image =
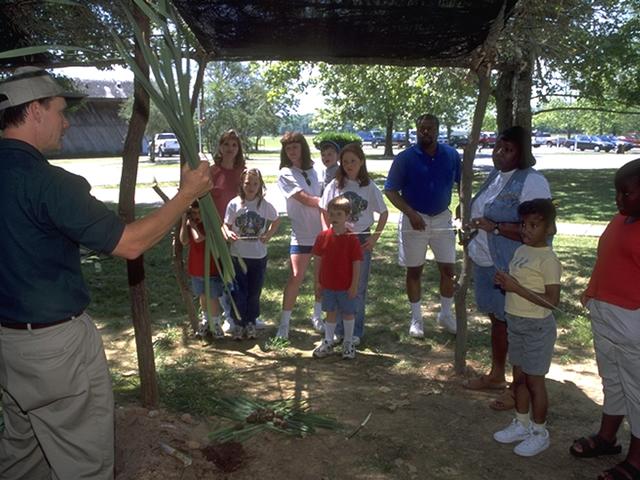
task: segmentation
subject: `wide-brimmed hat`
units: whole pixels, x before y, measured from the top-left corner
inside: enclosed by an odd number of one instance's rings
[[[12,76],[0,81],[0,111],[36,100],[51,97],[62,97],[72,102],[78,101],[87,95],[76,92],[71,92],[67,91],[49,75],[46,71],[36,67],[27,67],[19,67]]]

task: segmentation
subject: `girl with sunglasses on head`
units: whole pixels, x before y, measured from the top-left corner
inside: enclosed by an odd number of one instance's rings
[[[287,213],[291,221],[291,232],[290,251],[291,271],[283,295],[283,303],[281,319],[277,334],[280,338],[288,338],[290,318],[306,271],[311,259],[311,251],[317,235],[321,232],[320,199],[321,187],[314,169],[308,144],[303,135],[298,132],[286,132],[281,139],[282,147],[281,151],[280,174],[277,182],[280,190],[286,199]],[[321,305],[320,300],[316,298],[314,313],[317,307],[317,317],[321,319]]]

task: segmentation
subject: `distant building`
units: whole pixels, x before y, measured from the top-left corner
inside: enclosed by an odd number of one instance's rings
[[[65,133],[62,150],[55,155],[58,157],[115,156],[122,154],[124,142],[128,128],[128,123],[119,116],[119,112],[126,99],[133,94],[133,82],[109,79],[101,80],[73,79],[79,91],[85,92],[88,96],[77,109],[73,109],[68,112],[67,117],[71,127]]]

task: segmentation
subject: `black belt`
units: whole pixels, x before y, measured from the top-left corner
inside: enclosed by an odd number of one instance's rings
[[[78,315],[73,316],[59,320],[51,322],[45,323],[35,323],[13,322],[9,322],[0,320],[0,327],[5,328],[22,330],[35,329],[40,329],[49,327],[65,323],[74,319],[81,315],[83,313],[79,313]]]

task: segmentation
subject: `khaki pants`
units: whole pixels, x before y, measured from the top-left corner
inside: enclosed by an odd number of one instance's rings
[[[110,378],[100,334],[88,315],[83,314],[73,320],[59,325],[37,330],[20,330],[0,328],[0,384],[3,389],[2,403],[4,411],[5,429],[0,438],[0,479],[14,480],[65,479],[112,479],[114,462],[114,405]]]

